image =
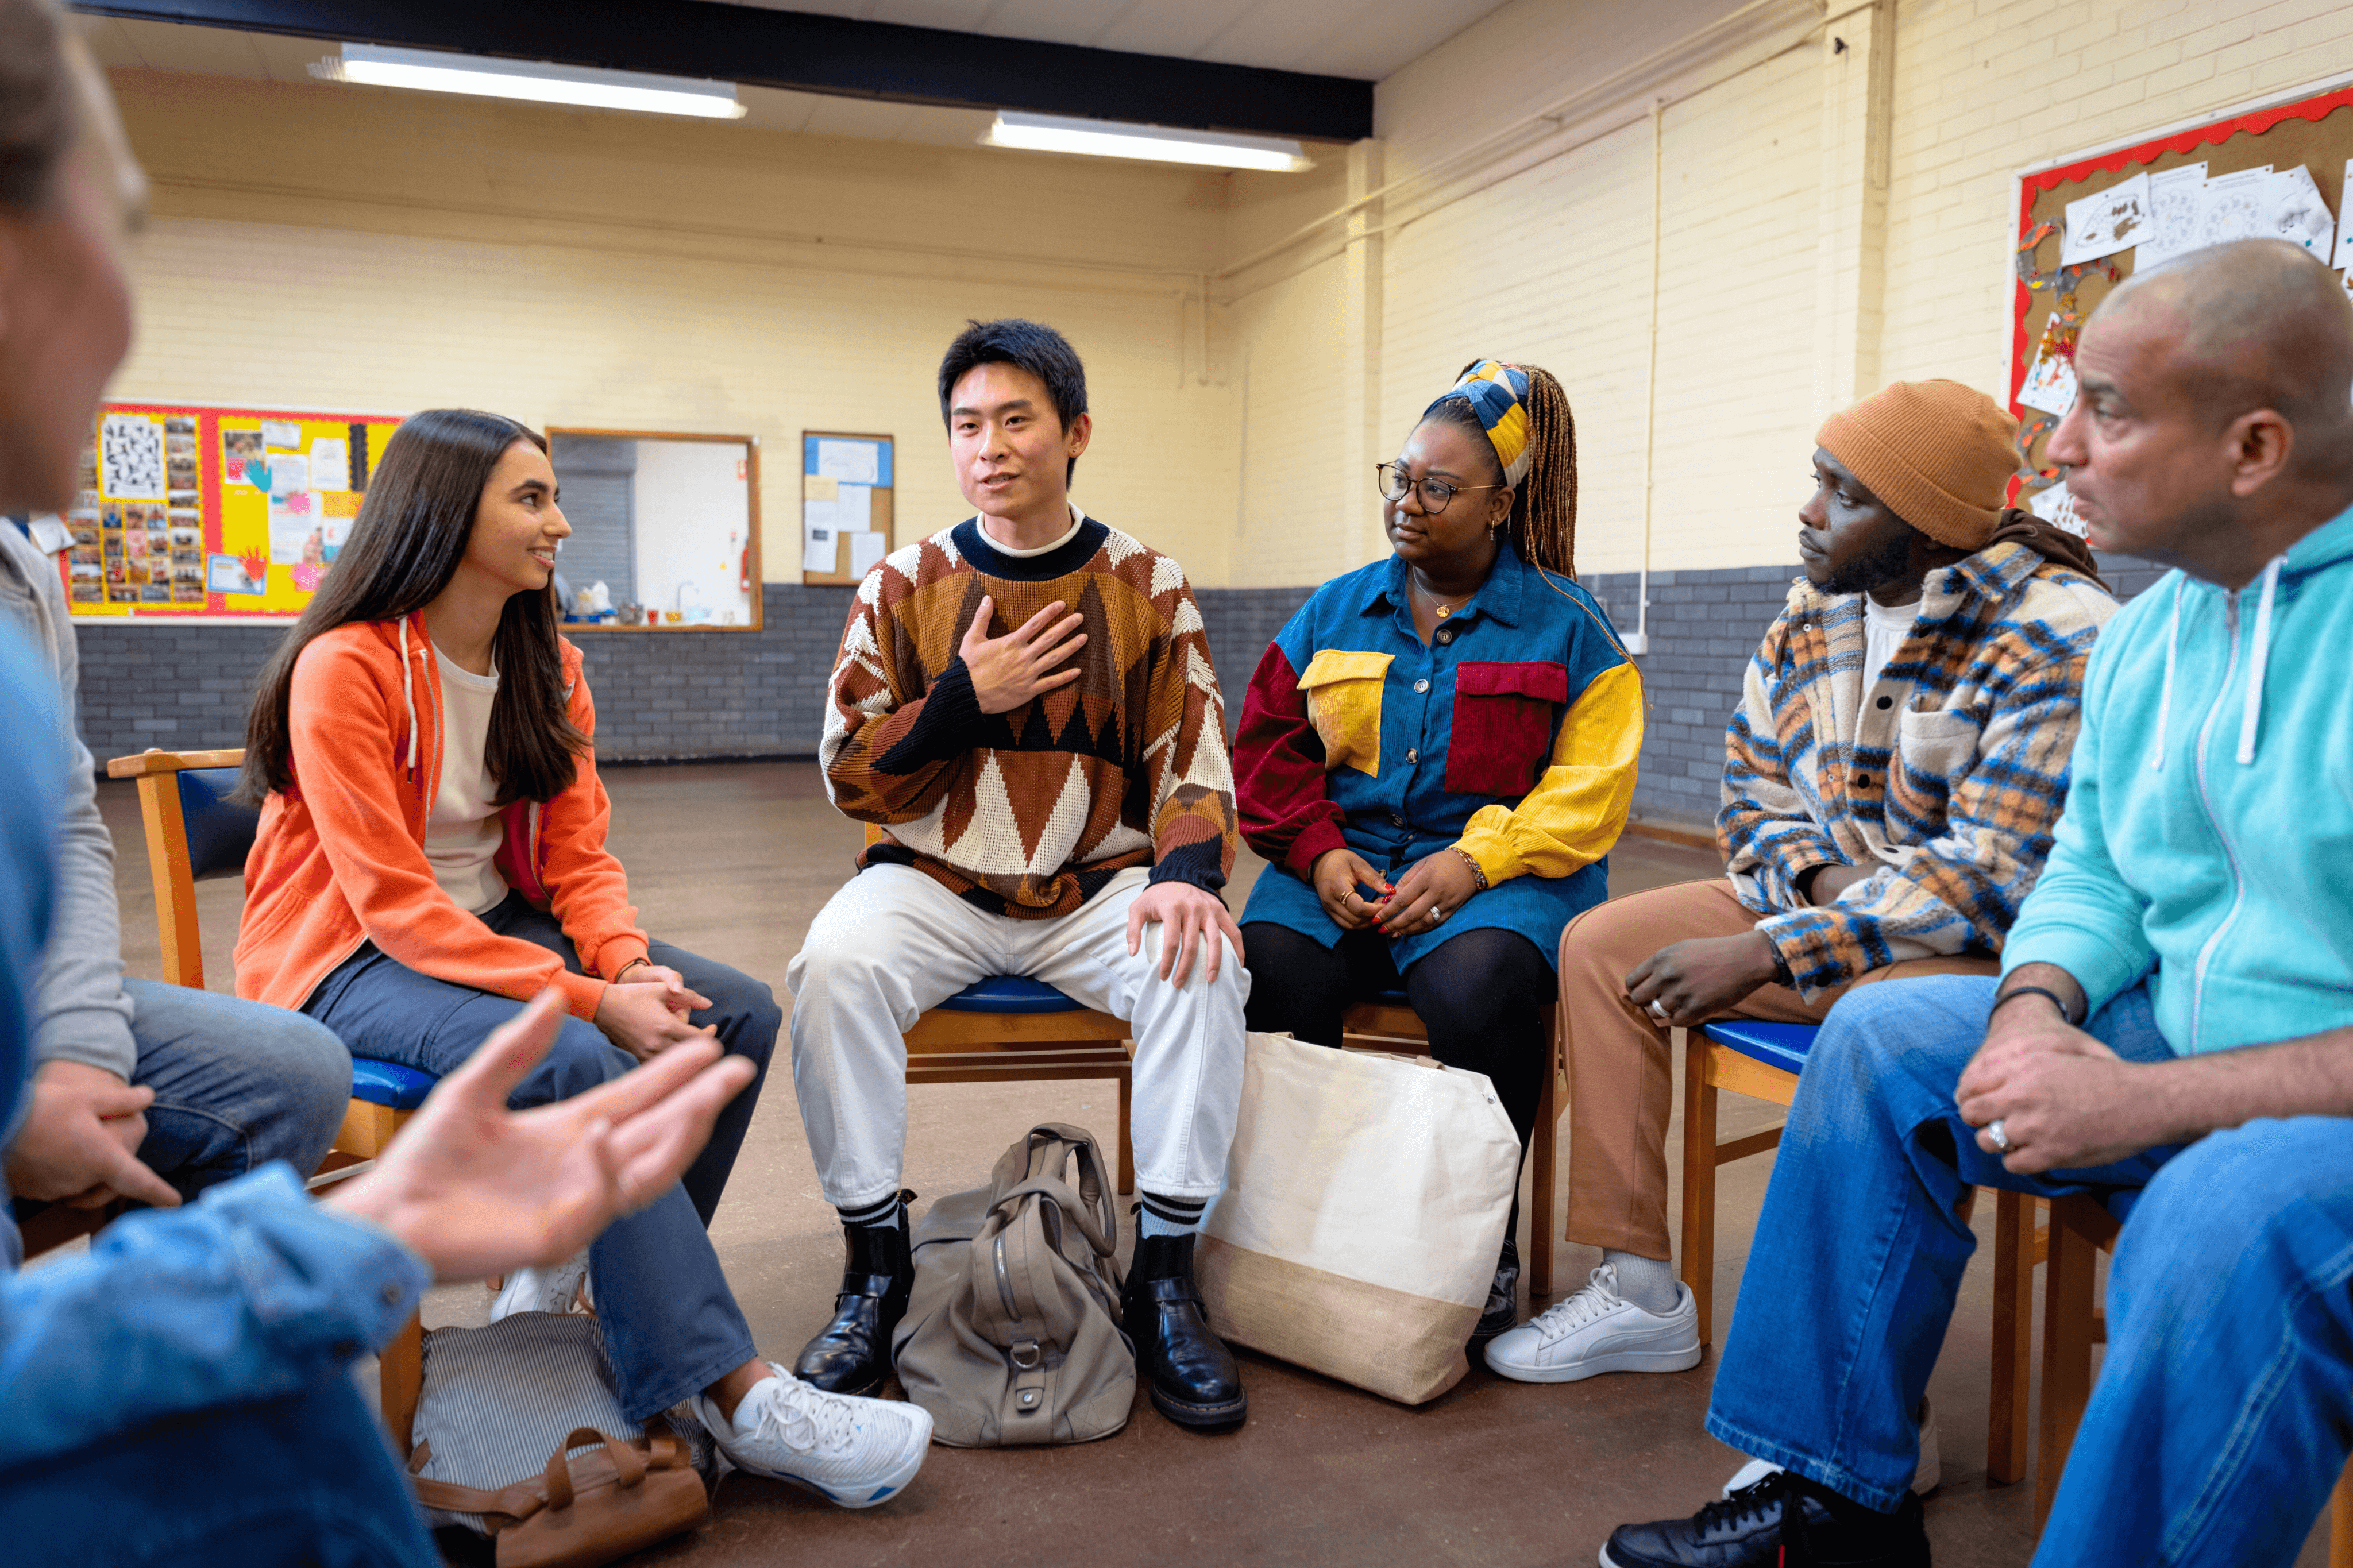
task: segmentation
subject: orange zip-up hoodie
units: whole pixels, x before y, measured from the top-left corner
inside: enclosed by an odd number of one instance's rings
[[[504,838],[494,863],[510,885],[557,916],[589,973],[575,976],[545,947],[494,933],[440,889],[423,847],[444,752],[440,683],[421,614],[400,622],[353,623],[322,634],[306,647],[293,668],[290,708],[290,783],[266,801],[246,869],[246,902],[234,959],[239,996],[299,1009],[323,978],[368,941],[409,969],[457,984],[522,1001],[554,984],[575,1016],[592,1021],[610,976],[649,950],[619,864],[605,848],[610,805],[589,752],[579,756],[574,784],[545,804],[522,800],[504,809]],[[575,646],[559,639],[569,717],[583,734],[594,737],[595,712]]]

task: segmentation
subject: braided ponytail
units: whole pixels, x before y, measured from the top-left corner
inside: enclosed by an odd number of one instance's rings
[[[1578,488],[1574,416],[1564,389],[1550,372],[1533,366],[1521,366],[1529,379],[1529,392],[1524,402],[1529,419],[1530,468],[1514,498],[1508,523],[1512,542],[1525,562],[1575,581],[1574,554]]]

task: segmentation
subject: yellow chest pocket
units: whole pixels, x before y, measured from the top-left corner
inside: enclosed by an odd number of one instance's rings
[[[1327,773],[1345,764],[1368,775],[1379,776],[1381,714],[1386,673],[1394,658],[1392,654],[1326,649],[1314,654],[1299,681],[1308,717],[1325,750],[1324,766]]]

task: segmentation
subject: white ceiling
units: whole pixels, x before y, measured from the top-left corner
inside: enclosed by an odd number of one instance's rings
[[[222,76],[315,86],[322,85],[306,71],[308,64],[336,53],[336,44],[328,41],[177,24],[84,17],[83,26],[94,53],[109,68]],[[968,147],[974,144],[994,119],[990,111],[913,105],[746,87],[738,89],[748,113],[737,123],[763,129]],[[332,91],[390,94],[399,89],[335,83]],[[556,112],[596,113],[600,110],[572,110]]]
[[[1379,79],[1498,8],[1505,0],[724,0],[731,4],[1366,79]],[[168,23],[83,17],[81,22],[102,62],[111,67],[309,83],[305,65],[332,52],[332,42]],[[969,143],[987,123],[987,113],[745,88],[749,123],[768,128],[893,140]]]
[[[1011,37],[1032,38],[1151,54],[1365,79],[1381,78],[1498,7],[1505,0],[725,0],[731,3]],[[334,41],[178,24],[84,16],[79,20],[94,51],[107,67],[314,85],[306,66],[335,52]],[[748,87],[738,89],[748,111],[743,123],[758,128],[909,142],[971,146],[990,123],[990,112]],[[340,86],[335,90],[385,92],[387,89]]]
[[[725,0],[735,4],[995,36],[1369,79],[1380,79],[1504,4],[1504,0]]]

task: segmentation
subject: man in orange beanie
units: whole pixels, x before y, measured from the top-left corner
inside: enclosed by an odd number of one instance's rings
[[[2014,463],[2015,422],[1981,392],[1943,380],[1895,384],[1825,422],[1812,459],[1817,489],[1799,511],[1802,576],[1749,664],[1743,702],[1731,720],[1717,834],[1729,875],[1609,900],[1568,926],[1560,949],[1560,1025],[1571,1081],[1569,1240],[1604,1249],[1589,1285],[1488,1347],[1491,1368],[1523,1381],[1563,1382],[1614,1371],[1678,1371],[1700,1360],[1703,1340],[1694,1294],[1674,1278],[1667,1224],[1664,1140],[1672,1100],[1669,1030],[1725,1016],[1814,1024],[1855,984],[1911,973],[1994,973],[1993,957],[2047,854],[2066,788],[2085,661],[2099,626],[2116,610],[2081,541],[2001,505]]]

